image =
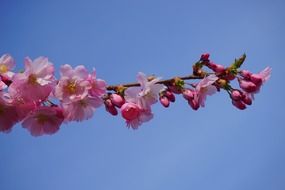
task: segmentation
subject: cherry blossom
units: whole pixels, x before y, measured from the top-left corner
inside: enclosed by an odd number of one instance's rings
[[[4,78],[11,79],[13,77],[14,73],[10,71],[15,67],[15,62],[13,58],[8,54],[5,54],[0,57],[0,75],[6,77]]]
[[[17,112],[17,108],[12,104],[12,100],[10,99],[9,95],[0,91],[0,132],[4,132],[6,133],[10,132],[13,126],[13,125],[17,123],[19,119]]]
[[[14,72],[10,71],[16,66],[14,60],[10,55],[6,54],[0,57],[0,132],[9,133],[14,125],[19,122],[34,136],[49,135],[57,132],[63,122],[82,121],[91,118],[97,108],[104,105],[107,112],[114,116],[118,115],[119,111],[128,128],[138,129],[139,126],[153,118],[152,106],[159,101],[163,107],[168,108],[171,102],[173,104],[178,96],[182,96],[193,110],[197,110],[201,107],[204,107],[207,96],[213,95],[215,92],[226,91],[229,95],[232,105],[241,110],[245,109],[253,103],[254,97],[260,90],[264,83],[269,80],[272,68],[268,67],[258,73],[253,73],[247,70],[241,70],[240,68],[244,61],[246,56],[244,55],[235,60],[233,64],[227,67],[213,62],[210,58],[210,54],[206,53],[201,55],[200,59],[192,65],[193,70],[193,74],[181,77],[175,77],[163,80],[160,78],[148,77],[140,71],[137,76],[137,83],[132,83],[116,85],[108,85],[104,80],[97,78],[95,67],[91,73],[82,65],[73,68],[67,64],[60,67],[60,77],[58,81],[54,75],[54,65],[45,57],[39,57],[33,60],[27,57],[24,61],[25,69],[21,72]],[[240,88],[236,88],[231,82],[237,80]],[[199,80],[197,83],[190,83],[185,81],[194,79]]]
[[[206,97],[209,95],[213,95],[217,90],[217,88],[213,85],[218,79],[219,78],[215,75],[209,75],[200,81],[197,85],[195,89],[196,89],[198,98],[199,105],[203,107],[205,106]]]
[[[159,81],[159,78],[156,78],[150,81],[149,81],[147,77],[144,73],[140,72],[139,71],[137,78],[138,81],[140,85],[140,87],[132,87],[128,88],[125,92],[125,98],[127,102],[131,102],[136,103],[142,108],[148,110],[146,109],[150,109],[150,106],[158,101],[159,96],[158,96],[160,91],[164,90],[166,88],[165,85],[156,83]]]
[[[88,76],[90,81],[90,77],[87,70],[86,69],[82,64],[78,66],[73,69],[70,65],[66,64],[60,67],[60,75],[61,77],[55,89],[54,93],[55,97],[64,102],[70,102],[80,100],[84,98],[88,95],[88,92],[92,87],[88,80]]]
[[[31,135],[36,136],[40,136],[45,134],[49,134],[50,135],[56,133],[59,129],[64,119],[63,112],[62,108],[56,107],[40,106],[30,113],[23,121],[22,126],[30,131]]]
[[[25,71],[22,73],[18,73],[13,76],[12,81],[13,81],[8,90],[11,96],[16,99],[26,101],[45,101],[53,89],[55,85],[54,68],[51,62],[50,63],[46,57],[39,57],[33,61],[29,58],[25,58]]]
[[[105,81],[101,79],[97,79],[96,76],[96,72],[94,68],[92,73],[88,75],[88,79],[87,79],[89,82],[91,86],[89,90],[89,94],[92,96],[96,96],[99,97],[103,96],[106,92],[106,83]]]
[[[122,117],[126,120],[127,126],[127,127],[131,127],[133,129],[137,129],[141,124],[150,120],[153,118],[153,113],[152,115],[151,110],[146,110],[142,109],[139,105],[136,104],[131,102],[128,102],[123,105],[122,106],[120,110],[121,110]]]
[[[95,110],[97,108],[101,106],[103,102],[102,99],[101,99],[97,97],[87,96],[82,99],[76,101],[66,102],[63,103],[62,106],[64,110],[65,121],[79,121],[86,120],[92,117]]]

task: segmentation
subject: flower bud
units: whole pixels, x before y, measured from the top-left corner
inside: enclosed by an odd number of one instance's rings
[[[208,53],[204,53],[203,55],[202,53],[200,60],[203,61],[208,61],[210,56],[210,54]]]
[[[242,93],[238,90],[234,89],[236,90],[232,90],[231,95],[230,95],[233,100],[237,101],[241,100],[243,96],[242,97]]]
[[[115,115],[114,116],[118,114],[118,112],[114,105],[110,99],[106,99],[108,100],[104,100],[106,101],[104,102],[106,111],[108,111],[111,115]]]
[[[166,90],[164,95],[168,98],[170,102],[175,102],[175,96],[172,91]]]
[[[239,101],[232,100],[232,104],[237,108],[241,110],[247,109],[246,108],[246,106],[243,102]]]
[[[251,105],[252,103],[252,99],[249,94],[245,93],[243,97],[242,98],[242,102],[248,105]]]
[[[192,100],[194,98],[194,94],[193,94],[192,90],[188,89],[185,89],[182,94],[185,99],[188,100]]]
[[[225,70],[224,66],[219,64],[215,64],[214,62],[211,62],[206,65],[215,72],[217,73],[221,73],[225,72]]]
[[[193,110],[198,110],[200,106],[198,101],[197,101],[194,99],[190,100],[188,100],[188,104],[192,107]]]
[[[159,99],[161,104],[165,107],[167,107],[165,108],[169,107],[170,103],[169,99],[165,96],[161,96]]]
[[[123,118],[129,121],[133,120],[139,117],[140,111],[139,106],[133,103],[130,103],[128,102],[124,104],[121,108],[121,113]]]
[[[223,65],[218,64],[217,63],[213,69],[216,73],[221,73],[225,72],[225,69]]]
[[[121,96],[117,94],[111,94],[110,97],[110,99],[112,103],[113,104],[118,107],[120,108],[125,102],[125,101],[122,96]]]
[[[240,78],[239,83],[239,85],[245,92],[252,93],[257,91],[258,89],[258,88],[253,82],[245,80],[241,80]]]
[[[242,70],[240,74],[241,74],[241,76],[248,80],[249,80],[252,74],[250,71],[246,70]]]
[[[261,76],[258,74],[253,74],[250,76],[250,80],[257,86],[261,86],[263,81]]]

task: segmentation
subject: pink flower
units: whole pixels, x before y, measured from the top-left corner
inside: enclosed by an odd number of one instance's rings
[[[91,96],[95,96],[99,97],[103,96],[106,92],[106,83],[105,81],[101,79],[97,79],[96,77],[96,73],[95,68],[92,73],[88,75],[88,81],[90,82],[91,86],[90,90],[89,88],[89,93]]]
[[[79,121],[86,120],[92,117],[95,110],[97,108],[101,106],[103,102],[101,98],[89,96],[87,96],[82,99],[76,100],[69,102],[62,102],[62,106],[64,110],[64,114],[66,122],[67,121]]]
[[[49,95],[55,86],[54,69],[53,65],[49,62],[47,58],[43,57],[39,57],[33,61],[29,58],[25,58],[25,71],[22,73],[18,73],[14,75],[12,79],[13,81],[8,90],[12,97],[19,100],[28,101],[44,101]]]
[[[90,79],[90,75],[89,77],[88,72],[83,65],[78,66],[74,68],[73,70],[71,66],[66,64],[66,65],[61,66],[60,71],[61,78],[60,79],[57,86],[56,86],[54,94],[60,101],[67,102],[76,101],[80,100],[84,98],[88,95],[88,91],[93,87],[89,84],[91,83],[87,80],[94,80],[93,75],[91,78],[93,79]]]
[[[0,132],[2,132],[6,133],[10,132],[12,128],[19,120],[16,107],[12,103],[12,101],[8,95],[9,94],[5,94],[2,92],[0,92]]]
[[[54,107],[40,106],[30,113],[23,121],[22,126],[30,131],[31,135],[36,136],[40,136],[45,134],[49,134],[49,135],[53,134],[58,131],[64,119],[63,113],[62,109],[58,107]]]
[[[125,98],[127,102],[131,102],[136,103],[142,108],[147,110],[150,109],[150,106],[158,101],[159,96],[158,96],[160,91],[164,90],[166,88],[164,85],[160,84],[156,84],[159,80],[158,78],[148,81],[146,75],[140,72],[137,77],[139,84],[140,82],[140,87],[132,87],[128,88],[125,92]]]
[[[218,79],[219,78],[215,75],[210,75],[206,77],[199,82],[195,89],[196,89],[198,98],[199,106],[200,104],[203,108],[205,106],[205,102],[207,95],[213,95],[217,90],[218,89],[214,86],[213,85]]]
[[[123,105],[122,106],[120,110],[121,110],[122,117],[126,120],[127,126],[128,127],[132,127],[130,128],[136,129],[144,122],[146,122],[153,118],[153,113],[152,115],[151,110],[145,110],[143,109],[138,105],[134,103],[128,102]]]
[[[14,68],[15,64],[15,62],[13,58],[10,55],[6,54],[5,54],[0,57],[0,74],[1,76],[5,76],[5,78],[11,79],[14,74],[14,73],[10,71]]]

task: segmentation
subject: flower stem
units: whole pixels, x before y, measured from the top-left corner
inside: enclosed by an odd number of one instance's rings
[[[182,80],[191,80],[200,79],[204,78],[201,76],[193,75],[189,75],[187,76],[179,77],[175,77],[168,79],[158,81],[157,84],[162,84],[169,85],[174,82],[176,78],[178,78]],[[127,84],[113,85],[107,86],[106,89],[110,91],[112,90],[115,91],[119,88],[117,87],[126,87],[124,88],[133,87],[140,86],[140,84],[138,83],[125,83]],[[149,77],[148,78],[149,82],[150,81],[154,79],[156,77],[151,77],[153,76]]]

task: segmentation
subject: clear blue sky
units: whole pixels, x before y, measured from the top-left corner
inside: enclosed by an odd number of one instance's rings
[[[237,57],[245,52],[248,56],[244,68],[257,72],[268,66],[273,67],[273,76],[256,97],[254,104],[245,111],[239,111],[232,106],[226,93],[222,92],[208,99],[205,108],[195,112],[181,98],[167,110],[157,104],[154,108],[155,118],[136,131],[128,130],[120,117],[113,117],[100,108],[92,119],[81,123],[70,123],[63,126],[56,135],[34,138],[18,124],[10,134],[0,134],[0,190],[7,190],[52,190],[92,190],[130,190],[190,190],[285,190],[285,127],[284,122],[285,92],[284,88],[285,12],[285,4],[283,0],[238,0],[234,1],[222,0],[212,1],[160,0],[128,0],[74,1],[0,0],[0,54],[9,53],[14,56],[18,64],[16,70],[23,68],[22,61],[25,56],[37,57],[41,55],[48,56],[58,69],[62,64],[78,65],[83,63],[89,69],[96,68],[99,77],[103,78],[110,84],[134,81],[138,71],[167,78],[176,75],[183,75],[191,72],[191,64],[198,59],[201,53],[210,52],[214,61],[223,64],[229,64]]]

